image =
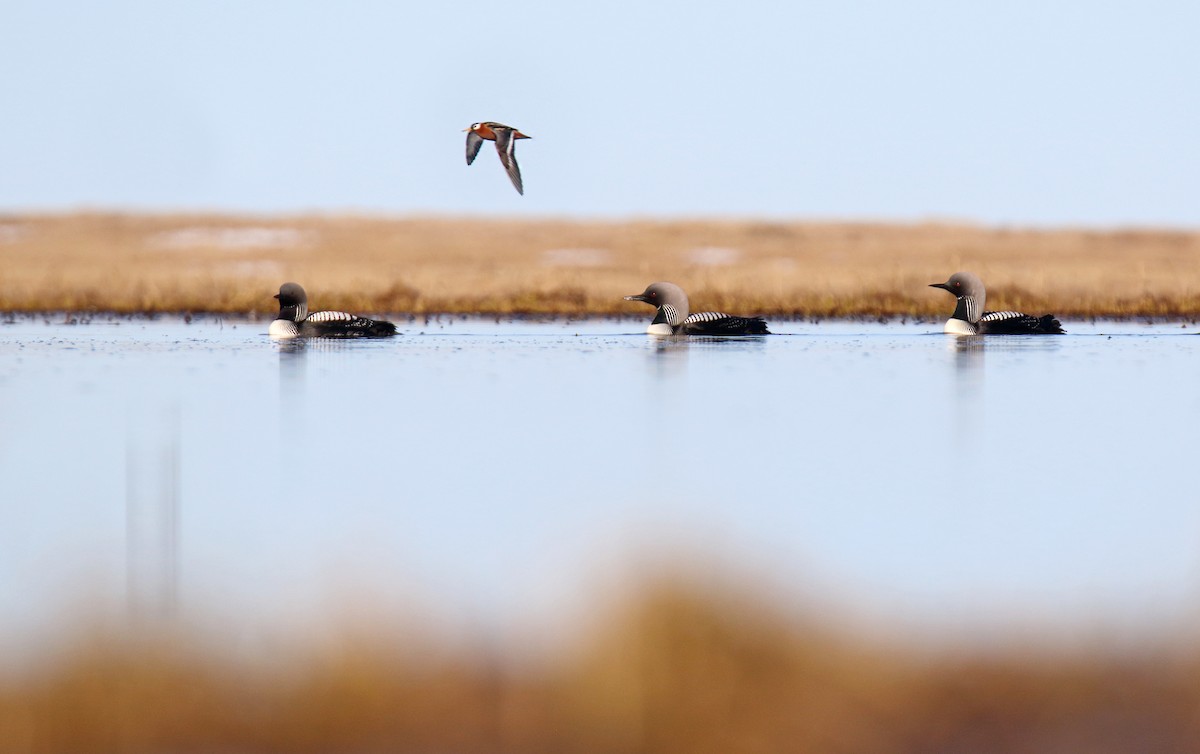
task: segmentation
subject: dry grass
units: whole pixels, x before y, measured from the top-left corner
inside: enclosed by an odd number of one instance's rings
[[[929,656],[844,637],[745,597],[706,595],[677,585],[650,590],[615,614],[599,618],[590,639],[555,662],[522,669],[486,652],[448,652],[434,640],[345,640],[282,667],[204,655],[183,640],[95,642],[28,676],[0,680],[0,754],[29,754],[125,752],[430,752],[552,754],[826,752],[885,754],[945,752],[1110,753],[1139,751],[1200,752],[1200,664],[1151,656],[994,654],[986,657]]]
[[[672,280],[688,289],[695,307],[745,313],[810,317],[944,317],[950,308],[945,293],[925,287],[959,269],[972,269],[988,282],[990,306],[1054,312],[1063,317],[1200,317],[1200,232],[1153,230],[1014,230],[943,224],[902,225],[744,221],[514,221],[442,218],[282,217],[75,214],[0,217],[0,311],[220,312],[269,314],[275,310],[272,295],[286,279],[304,283],[315,307],[391,313],[585,314],[646,314],[620,297],[657,280]]]

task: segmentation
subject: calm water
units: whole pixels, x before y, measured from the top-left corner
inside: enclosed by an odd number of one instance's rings
[[[455,620],[507,627],[581,609],[640,570],[681,554],[805,596],[926,630],[974,630],[1016,623],[1141,631],[1195,616],[1200,600],[1200,494],[1194,475],[1200,410],[1200,340],[1195,327],[1067,323],[1071,336],[958,342],[934,324],[782,323],[765,339],[665,342],[642,335],[643,321],[524,322],[450,320],[401,322],[402,336],[388,341],[275,343],[265,337],[267,322],[130,320],[71,325],[25,320],[0,326],[0,633],[11,640],[61,628],[63,608],[80,602],[194,612],[236,628],[329,615],[364,594],[381,610],[422,600]]]

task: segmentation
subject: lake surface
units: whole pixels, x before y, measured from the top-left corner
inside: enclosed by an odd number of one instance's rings
[[[926,633],[986,633],[1028,624],[1039,630],[1151,633],[1196,617],[1200,596],[1200,497],[1195,474],[1200,413],[1200,339],[1194,326],[1067,322],[1067,337],[958,339],[940,334],[940,324],[774,323],[775,336],[751,339],[667,341],[643,335],[643,320],[503,321],[482,319],[398,320],[402,335],[388,341],[275,343],[265,336],[268,321],[100,319],[71,326],[58,317],[0,324],[0,640],[23,641],[65,630],[64,611],[80,604],[192,613],[245,634],[302,620],[333,620],[351,602],[384,612],[417,603],[444,614],[447,624],[513,629],[581,614],[643,573],[680,558],[721,574]]]

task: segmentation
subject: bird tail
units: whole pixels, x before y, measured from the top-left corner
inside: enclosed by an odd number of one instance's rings
[[[385,321],[369,320],[370,324],[366,327],[366,334],[370,337],[385,337],[395,335],[396,331],[396,327],[393,323]]]
[[[1060,322],[1053,315],[1047,314],[1038,318],[1037,331],[1049,334],[1062,334],[1066,332],[1062,327]]]
[[[752,317],[747,319],[747,334],[770,334],[767,323],[762,317]]]

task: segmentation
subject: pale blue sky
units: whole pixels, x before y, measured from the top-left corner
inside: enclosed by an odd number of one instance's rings
[[[670,2],[539,3],[291,2],[109,0],[104,3],[2,0],[0,33],[0,210],[83,208],[302,211],[602,216],[747,216],[921,220],[932,216],[994,223],[1200,226],[1200,5],[1192,0],[1149,2],[983,2]],[[489,144],[471,169],[464,164],[462,128],[484,118],[507,122],[534,136],[518,146],[527,195],[514,193]]]

